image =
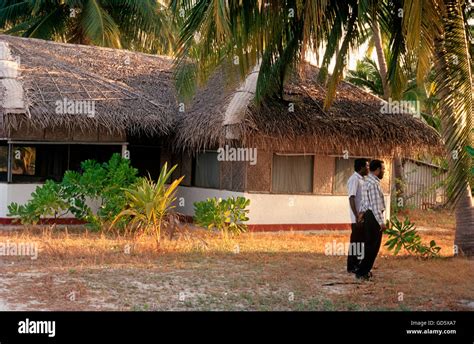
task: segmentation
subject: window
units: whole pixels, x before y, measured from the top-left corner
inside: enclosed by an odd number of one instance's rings
[[[160,173],[160,147],[156,146],[152,146],[130,145],[129,147],[131,163],[132,163],[133,167],[137,168],[140,176],[146,177],[150,176],[152,179],[156,180]],[[167,167],[170,168],[172,165]]]
[[[154,180],[158,179],[161,169],[160,163],[161,159],[161,153],[163,144],[162,139],[155,136],[140,135],[140,134],[133,132],[127,132],[127,139],[129,143],[127,147],[130,153],[130,158],[132,166],[137,169],[139,176],[147,177],[150,176]],[[168,162],[168,169],[175,165]],[[181,164],[178,164],[178,170]]]
[[[67,164],[67,147],[56,145],[58,146],[38,145],[20,145],[18,144],[11,147],[12,171],[12,182],[19,182],[23,183],[34,182],[42,182],[49,178],[57,181],[61,179]],[[62,151],[58,149],[63,148]]]
[[[272,192],[279,193],[312,193],[313,189],[313,178],[314,156],[308,155],[299,155],[295,156],[283,155],[274,155],[273,158],[272,181]]]
[[[95,160],[100,163],[107,162],[115,152],[121,154],[121,146],[115,145],[89,145],[79,144],[77,145],[70,145],[70,152],[69,169],[79,171],[82,162],[90,159]]]
[[[41,182],[47,179],[51,179],[55,181],[61,181],[64,173],[68,168],[68,147],[64,145],[38,145],[36,148],[37,151],[36,176]],[[13,176],[13,181],[15,181],[15,176]]]
[[[217,158],[217,152],[205,152],[203,153],[198,153],[194,161],[193,168],[193,186],[209,188],[220,188],[220,167],[219,162]]]
[[[347,194],[347,182],[350,177],[354,172],[354,163],[355,159],[350,159],[336,158],[335,170],[334,187],[334,193],[339,194]]]
[[[3,145],[1,146],[0,147],[0,181],[5,182],[3,181],[7,181],[8,161],[8,146],[4,145]]]
[[[31,176],[35,175],[36,167],[36,147],[20,146],[13,146],[12,154],[13,156],[12,175],[22,175]]]
[[[81,162],[88,159],[93,159],[99,162],[104,162],[109,160],[113,153],[121,153],[121,146],[115,145],[84,145],[40,144],[30,145],[14,144],[11,151],[12,167],[12,183],[40,183],[50,179],[60,182],[66,170],[79,170]],[[0,181],[7,181],[8,155],[8,146],[0,146]]]

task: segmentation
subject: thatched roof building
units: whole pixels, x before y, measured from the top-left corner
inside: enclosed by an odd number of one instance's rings
[[[10,63],[17,63],[18,72],[15,78],[23,85],[24,114],[19,111],[11,111],[0,103],[0,116],[5,122],[4,129],[18,129],[25,122],[38,128],[55,127],[66,127],[72,130],[86,130],[100,126],[109,131],[120,131],[125,130],[142,131],[152,134],[165,134],[170,132],[177,108],[174,88],[171,58],[142,54],[121,50],[69,44],[65,44],[35,39],[29,39],[0,35],[0,42],[7,47],[7,53],[3,58]],[[81,116],[76,114],[58,113],[57,102],[65,99],[77,101],[94,102],[94,116]],[[3,86],[2,99],[13,98],[5,96],[5,89]]]
[[[355,158],[383,159],[387,175],[380,181],[386,205],[385,217],[390,218],[391,191],[393,184],[393,157],[396,152],[408,157],[423,152],[439,152],[442,148],[440,137],[437,132],[411,113],[407,103],[385,102],[353,85],[341,81],[333,106],[324,112],[325,87],[318,83],[318,68],[307,64],[299,74],[294,73],[285,86],[283,100],[266,102],[259,106],[253,101],[257,82],[257,67],[241,83],[232,68],[224,67],[213,75],[205,86],[199,89],[193,100],[180,115],[171,148],[175,151],[168,156],[162,153],[162,160],[169,160],[178,165],[174,177],[185,175],[178,195],[187,201],[177,209],[188,216],[194,214],[193,203],[211,197],[224,198],[242,196],[250,200],[249,224],[252,229],[264,230],[301,229],[350,229],[346,183],[354,171]]]
[[[194,202],[213,197],[243,196],[251,200],[250,224],[270,229],[281,228],[348,228],[346,181],[353,172],[354,158],[384,158],[387,175],[382,181],[382,188],[389,208],[392,179],[392,157],[397,151],[407,156],[423,151],[435,152],[441,149],[441,140],[436,131],[411,114],[393,109],[380,99],[344,81],[338,87],[335,102],[329,111],[322,110],[326,89],[317,82],[317,68],[308,65],[286,83],[283,101],[271,101],[258,106],[253,102],[257,80],[258,65],[242,83],[233,68],[222,68],[213,75],[205,86],[200,88],[190,103],[184,106],[177,100],[172,59],[120,50],[60,43],[0,35],[0,193],[8,196],[0,205],[0,219],[7,215],[7,203],[26,203],[36,186],[48,179],[61,179],[66,170],[77,170],[86,158],[105,162],[114,152],[130,157],[132,164],[144,175],[156,176],[165,161],[178,165],[173,177],[184,176],[178,195],[187,201],[177,206],[177,211],[192,216]],[[93,104],[93,109],[75,107],[83,104]],[[227,151],[228,146],[240,150]]]
[[[177,148],[196,151],[221,147],[227,144],[236,144],[251,147],[263,147],[285,151],[327,153],[331,154],[348,149],[354,155],[367,155],[390,156],[397,151],[405,155],[410,155],[424,151],[439,151],[441,142],[438,133],[421,120],[404,110],[387,112],[388,104],[379,98],[347,82],[341,82],[337,89],[337,96],[329,111],[323,111],[323,105],[326,93],[325,89],[317,80],[318,69],[307,64],[300,76],[294,75],[287,83],[285,88],[284,103],[267,103],[257,106],[252,102],[237,110],[242,113],[232,115],[233,119],[229,122],[229,105],[238,108],[232,103],[236,96],[243,92],[252,93],[243,89],[248,80],[239,86],[235,78],[230,78],[224,73],[217,73],[211,77],[207,85],[199,90],[188,110],[182,114],[177,127]]]

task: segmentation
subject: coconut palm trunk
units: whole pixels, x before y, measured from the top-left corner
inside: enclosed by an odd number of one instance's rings
[[[474,206],[470,186],[467,185],[460,198],[457,204],[455,212],[456,224],[455,244],[456,246],[455,253],[457,252],[464,255],[470,256],[474,255]]]
[[[439,37],[435,41],[435,69],[437,73],[436,81],[437,85],[437,96],[439,100],[438,111],[441,121],[441,134],[444,140],[450,167],[450,177],[448,185],[448,195],[451,203],[455,205],[456,231],[455,236],[455,253],[470,256],[474,255],[474,208],[469,180],[469,175],[471,167],[471,160],[465,150],[466,146],[472,146],[473,96],[472,90],[473,84],[469,50],[469,44],[464,26],[461,2],[457,0],[445,0],[446,12],[444,19],[444,35]]]
[[[377,19],[375,17],[372,23],[372,31],[374,43],[375,48],[376,52],[380,75],[382,80],[383,92],[383,98],[388,101],[390,96],[390,91],[388,85],[387,73],[388,75],[387,69],[388,71],[386,60],[383,49],[383,45],[380,27]]]
[[[386,59],[384,52],[383,46],[383,42],[379,23],[377,17],[377,10],[375,2],[372,9],[372,21],[371,25],[373,40],[378,62],[379,72],[382,80],[383,94],[383,99],[389,102],[390,96],[390,89],[388,83],[388,71]],[[395,196],[397,199],[403,196],[403,181],[404,177],[403,164],[402,158],[396,153],[394,157],[394,169],[393,169],[395,184]]]

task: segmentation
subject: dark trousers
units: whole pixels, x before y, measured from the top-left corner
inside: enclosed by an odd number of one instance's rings
[[[351,272],[358,268],[361,261],[357,256],[354,249],[351,253],[352,244],[363,243],[365,242],[365,237],[363,223],[352,223],[351,226],[350,246],[348,254],[347,263],[347,272]]]
[[[380,248],[383,233],[379,224],[376,220],[371,210],[367,210],[364,215],[364,231],[365,235],[364,250],[364,257],[361,262],[358,269],[357,274],[360,275],[364,275],[368,273],[372,268]]]

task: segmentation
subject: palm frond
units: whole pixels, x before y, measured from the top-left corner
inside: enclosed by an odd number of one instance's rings
[[[472,135],[473,101],[473,82],[468,42],[462,14],[461,1],[457,0],[446,0],[446,14],[444,18],[444,39],[439,38],[436,42],[436,91],[439,101],[436,110],[441,120],[441,132],[447,148],[450,165],[450,175],[448,181],[448,197],[452,204],[455,204],[465,190],[465,186],[468,184],[471,159],[465,148],[471,146],[473,141]]]
[[[98,0],[86,0],[81,13],[80,21],[84,36],[97,45],[119,48],[121,47],[120,34],[118,26],[110,15],[102,7]]]
[[[346,80],[358,86],[367,88],[373,93],[379,96],[383,96],[383,90],[382,79],[379,72],[378,67],[374,60],[365,57],[362,61],[358,61],[357,65],[355,70],[349,70],[347,75]]]
[[[324,108],[327,110],[331,105],[334,99],[336,91],[336,88],[343,76],[343,70],[347,62],[347,57],[349,50],[355,42],[358,35],[357,27],[358,9],[357,2],[351,2],[352,10],[347,24],[345,36],[340,48],[339,52],[336,58],[335,66],[327,87],[327,92],[324,104]]]

